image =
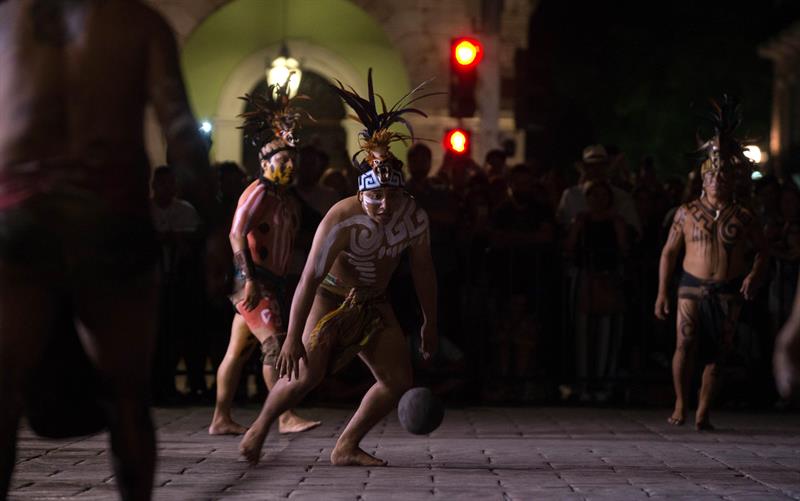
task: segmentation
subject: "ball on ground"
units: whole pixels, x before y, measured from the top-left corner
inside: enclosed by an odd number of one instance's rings
[[[421,435],[430,433],[439,427],[444,417],[444,407],[440,399],[432,393],[430,389],[422,387],[417,387],[409,390],[402,396],[398,405],[398,417],[401,424],[407,431],[413,434]]]

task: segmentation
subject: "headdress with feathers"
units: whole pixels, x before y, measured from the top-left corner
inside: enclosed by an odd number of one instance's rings
[[[713,135],[709,138],[703,139],[698,132],[697,137],[699,148],[692,156],[701,161],[701,174],[725,167],[733,169],[735,173],[749,175],[753,167],[753,162],[743,154],[745,150],[735,132],[742,123],[740,104],[737,98],[723,94],[721,101],[711,100],[711,111],[699,117],[710,124],[713,130]]]
[[[411,125],[405,116],[412,113],[427,118],[426,113],[409,105],[421,99],[439,93],[429,93],[421,95],[415,95],[431,81],[425,81],[406,94],[388,109],[382,96],[374,92],[372,77],[372,69],[369,68],[367,82],[368,92],[366,98],[360,96],[352,87],[347,88],[337,79],[338,87],[332,87],[343,100],[356,114],[349,116],[362,124],[364,128],[359,134],[359,144],[360,148],[352,157],[353,164],[364,177],[373,168],[370,164],[358,158],[362,153],[368,153],[384,148],[388,154],[392,170],[401,173],[402,162],[395,158],[389,150],[391,143],[401,141],[405,143],[409,140],[414,141],[414,133]],[[408,133],[396,132],[388,129],[395,124],[401,124],[407,129]],[[378,111],[376,97],[380,101],[381,111]]]
[[[289,98],[289,78],[283,85],[275,84],[269,85],[263,95],[255,94],[246,94],[240,98],[249,104],[254,110],[244,112],[239,115],[245,121],[238,128],[244,130],[244,136],[255,146],[259,148],[280,136],[281,131],[294,131],[302,117],[312,118],[306,111],[293,106],[298,100],[308,100],[309,96],[299,95]]]

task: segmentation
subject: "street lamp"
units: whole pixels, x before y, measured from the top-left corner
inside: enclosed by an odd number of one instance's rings
[[[744,155],[753,162],[757,164],[761,164],[765,160],[765,156],[762,151],[758,146],[754,145],[745,146]]]
[[[296,96],[302,76],[302,72],[298,61],[290,56],[288,47],[286,41],[286,35],[288,23],[289,7],[288,1],[284,1],[282,7],[282,39],[278,57],[274,59],[266,70],[266,77],[268,85],[272,85],[276,87],[284,85],[288,79],[289,86],[288,93],[290,98]]]
[[[289,79],[289,97],[294,97],[297,93],[302,76],[302,72],[298,61],[289,55],[288,47],[285,41],[282,41],[280,51],[278,57],[271,62],[270,66],[266,71],[266,78],[269,85],[281,86]]]

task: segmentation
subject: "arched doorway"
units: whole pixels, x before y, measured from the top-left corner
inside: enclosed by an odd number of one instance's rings
[[[313,117],[315,121],[305,121],[300,132],[301,146],[311,145],[325,152],[329,156],[331,166],[344,167],[349,163],[347,151],[347,134],[342,122],[346,115],[343,103],[331,87],[331,83],[324,77],[312,71],[307,70],[303,72],[298,94],[309,96],[310,100],[297,100],[297,106],[306,110]],[[241,163],[251,176],[258,173],[259,167],[257,155],[259,150],[242,137],[242,154]],[[251,89],[251,94],[263,94],[267,88],[266,79],[262,79]],[[244,111],[251,111],[251,106],[247,105]]]
[[[241,161],[243,154],[239,114],[244,110],[244,102],[237,98],[252,90],[264,77],[264,71],[268,64],[278,53],[282,41],[286,43],[293,57],[298,59],[304,72],[313,73],[330,81],[337,78],[362,94],[366,92],[366,76],[369,68],[373,68],[375,86],[390,103],[406,94],[409,89],[408,73],[401,53],[391,42],[379,22],[350,0],[301,0],[286,2],[278,0],[233,0],[206,18],[186,40],[181,55],[190,98],[198,119],[210,121],[214,127],[212,156],[215,161],[231,160]],[[342,117],[341,124],[346,132],[348,151],[357,150],[358,124]],[[285,26],[280,25],[282,16],[274,15],[284,7],[288,9]],[[339,154],[329,151],[333,163]],[[399,145],[397,154],[402,154],[403,147]]]

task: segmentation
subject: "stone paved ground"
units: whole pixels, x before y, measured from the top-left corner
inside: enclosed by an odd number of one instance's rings
[[[350,412],[336,409],[305,409],[305,415],[324,419],[323,427],[298,436],[270,436],[263,463],[253,468],[237,458],[237,437],[209,437],[206,433],[211,408],[157,409],[160,451],[155,500],[223,499],[228,500],[300,499],[345,500],[440,499],[454,500],[603,499],[800,499],[800,421],[797,414],[717,413],[718,432],[698,434],[688,427],[668,427],[665,410],[627,411],[604,409],[530,408],[472,408],[448,410],[444,424],[430,436],[412,436],[403,431],[392,415],[363,440],[365,449],[389,460],[389,468],[332,467],[327,460],[334,440]],[[105,450],[106,435],[61,442],[43,441],[23,430],[11,499],[52,499],[103,500],[117,497]],[[255,417],[255,409],[237,413],[243,423]]]

